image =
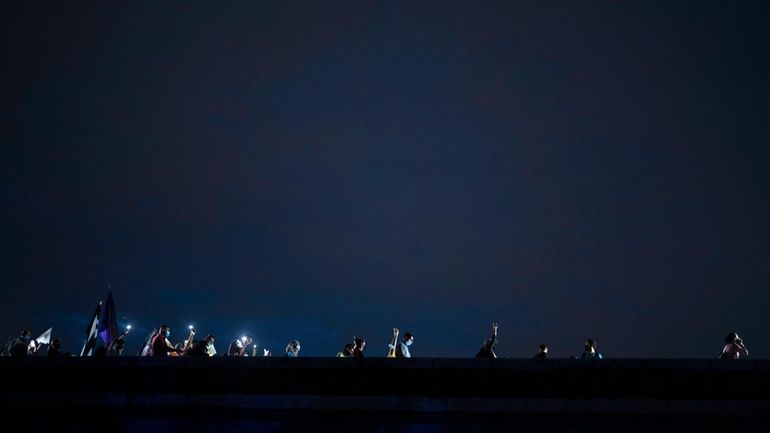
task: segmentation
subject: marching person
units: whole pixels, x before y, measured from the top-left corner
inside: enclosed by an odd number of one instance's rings
[[[288,357],[297,357],[301,347],[300,344],[301,343],[297,340],[291,340],[288,344],[285,350],[285,356]]]
[[[194,357],[207,357],[212,356],[210,348],[214,346],[213,345],[215,340],[213,335],[209,334],[204,339],[195,341],[190,349],[187,353],[187,356]]]
[[[354,345],[353,352],[353,357],[356,358],[364,358],[364,352],[363,354],[366,344],[366,343],[365,339],[358,337],[354,337],[353,344]]]
[[[548,352],[549,352],[548,346],[545,344],[540,344],[539,347],[538,353],[534,354],[534,359],[537,359],[544,360],[549,358]]]
[[[169,353],[175,353],[180,354],[182,350],[175,348],[168,339],[171,333],[169,325],[162,325],[159,331],[154,338],[152,342],[152,356],[169,356]]]
[[[395,358],[411,358],[411,355],[409,347],[411,346],[414,340],[414,336],[410,332],[406,332],[403,336],[402,341],[398,343],[397,347],[395,347]]]
[[[125,338],[123,334],[111,342],[107,350],[107,356],[121,356],[125,348]]]
[[[585,342],[585,350],[580,359],[603,359],[603,355],[597,351],[597,343],[592,339],[587,339]]]
[[[245,356],[245,348],[253,342],[253,338],[249,335],[242,336],[242,338],[234,340],[230,345],[228,349],[227,356]]]
[[[736,332],[732,332],[727,335],[725,340],[726,344],[723,349],[720,355],[720,359],[738,359],[748,357],[748,351],[742,340]]]
[[[475,357],[478,358],[497,358],[496,354],[494,351],[497,342],[498,326],[498,322],[493,322],[492,327],[492,336],[486,339],[482,345],[479,351]]]
[[[57,358],[67,356],[70,354],[63,354],[61,350],[62,343],[60,339],[56,338],[52,340],[47,352],[47,356],[50,358]]]
[[[350,343],[346,343],[341,351],[337,353],[336,357],[340,358],[343,357],[353,357],[354,351],[354,344]]]
[[[17,337],[8,342],[5,350],[6,354],[12,357],[26,357],[29,353],[29,348],[31,336],[31,331],[27,329],[24,329],[19,337]]]

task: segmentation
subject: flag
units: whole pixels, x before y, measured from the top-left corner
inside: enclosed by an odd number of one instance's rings
[[[82,349],[80,356],[91,356],[92,352],[96,345],[97,333],[99,320],[99,316],[101,311],[102,302],[100,301],[96,307],[93,315],[86,330],[87,336]]]
[[[101,310],[101,314],[98,320],[98,334],[102,342],[105,346],[109,346],[110,342],[118,337],[117,320],[113,301],[112,292],[110,291],[103,309]]]
[[[43,344],[50,344],[52,328],[50,328],[42,334],[36,339],[34,340],[36,341],[38,345]]]

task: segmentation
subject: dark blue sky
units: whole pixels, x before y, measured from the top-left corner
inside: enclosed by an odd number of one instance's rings
[[[203,2],[125,4],[4,4],[1,11],[2,95],[0,184],[2,251],[0,330],[9,336],[28,326],[36,335],[51,325],[69,350],[79,351],[87,318],[111,281],[118,312],[140,329],[128,343],[132,352],[154,324],[171,323],[178,341],[190,321],[217,336],[219,350],[243,331],[254,334],[258,343],[280,352],[290,338],[301,339],[304,355],[332,355],[355,334],[367,337],[369,356],[384,356],[392,325],[416,333],[415,356],[473,356],[494,319],[501,321],[499,356],[530,357],[540,342],[548,342],[557,358],[581,351],[584,337],[594,337],[607,357],[716,357],[729,330],[739,331],[755,357],[770,357],[770,153],[769,149],[770,5],[766,2],[555,2],[443,3],[377,2],[215,5]]]

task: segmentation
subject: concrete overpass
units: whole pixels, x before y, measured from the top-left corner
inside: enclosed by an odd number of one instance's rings
[[[637,427],[651,421],[650,431],[662,431],[661,423],[677,422],[696,431],[728,428],[743,423],[743,431],[770,431],[770,360],[606,360],[448,359],[225,358],[48,358],[15,359],[0,358],[3,381],[0,402],[6,413],[46,412],[56,419],[68,419],[76,431],[82,416],[107,415],[128,421],[140,419],[175,420],[253,420],[284,427],[298,420],[315,420],[310,426],[328,425],[330,432],[356,418],[368,425],[393,426],[391,420],[405,422],[404,426],[421,425],[465,431],[460,426],[515,426],[524,432],[529,422],[536,432],[541,422],[575,425],[590,419],[592,426],[611,420],[627,432],[629,419]]]

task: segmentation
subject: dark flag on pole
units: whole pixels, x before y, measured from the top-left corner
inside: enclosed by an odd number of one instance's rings
[[[100,301],[97,305],[87,328],[87,336],[82,350],[80,356],[91,356],[92,352],[96,345],[98,327],[99,317],[101,310],[102,302]]]
[[[98,334],[102,342],[105,346],[109,346],[110,342],[111,342],[118,337],[117,320],[113,300],[112,293],[110,290],[106,303],[102,309],[98,322]]]

